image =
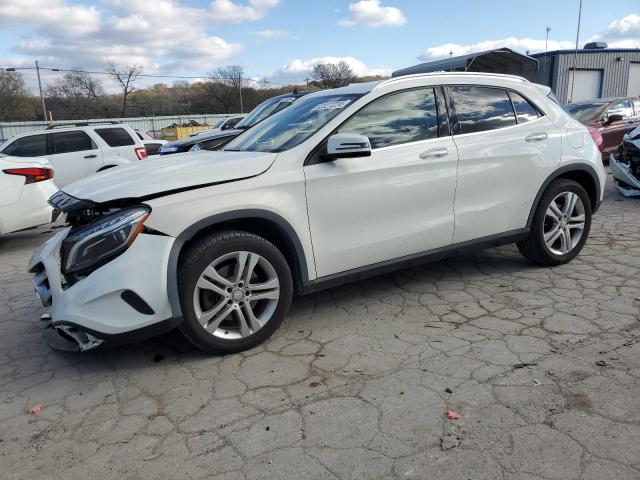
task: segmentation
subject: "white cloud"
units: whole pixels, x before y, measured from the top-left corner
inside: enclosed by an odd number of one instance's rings
[[[155,0],[152,5],[146,0],[103,0],[99,6],[87,6],[67,0],[0,0],[0,27],[14,27],[18,25],[28,29],[26,34],[18,38],[12,48],[15,53],[42,60],[41,64],[54,67],[100,70],[108,60],[123,65],[136,63],[143,66],[145,73],[161,74],[166,73],[176,74],[193,71],[204,72],[230,60],[244,49],[243,45],[228,41],[210,32],[220,23],[252,21],[262,18],[272,8],[279,4],[280,0],[214,0],[204,9],[188,6],[185,0]]]
[[[595,41],[606,42],[610,48],[640,48],[640,15],[636,14],[631,14],[621,19],[613,22],[603,31],[595,35],[588,40],[592,42]]]
[[[322,57],[317,57],[305,60],[295,59],[289,62],[270,74],[266,76],[267,80],[285,83],[302,83],[312,71],[314,66],[318,64],[329,63],[338,63],[342,61],[346,62],[350,67],[356,76],[371,76],[375,75],[388,76],[392,73],[392,68],[376,68],[367,66],[365,63],[353,57],[348,56],[344,57],[326,56]]]
[[[380,0],[361,0],[351,4],[348,7],[351,17],[340,20],[339,25],[348,27],[360,24],[372,27],[390,26],[397,27],[406,23],[406,18],[400,9],[393,7],[386,7],[382,5]]]
[[[264,30],[255,32],[255,36],[266,39],[279,39],[286,38],[290,36],[290,32],[283,30]]]
[[[472,44],[464,45],[448,43],[429,48],[422,54],[418,58],[419,60],[426,61],[448,58],[452,52],[453,56],[462,55],[505,47],[524,53],[528,51],[531,53],[540,52],[545,50],[545,39],[539,39],[509,37],[504,39],[494,40],[488,40]],[[560,49],[572,48],[575,44],[570,41],[561,41],[549,40],[548,45],[549,51]]]
[[[265,15],[266,11],[278,5],[281,0],[250,0],[248,5],[242,5],[230,0],[213,0],[210,5],[210,9],[215,20],[221,22],[238,22],[259,20]]]
[[[418,60],[431,61],[449,57],[451,53],[455,56],[467,54],[504,47],[510,48],[523,53],[527,51],[531,53],[543,52],[545,48],[545,39],[540,39],[510,37],[496,40],[488,40],[466,45],[447,43],[428,48],[424,53],[418,56]],[[608,28],[590,38],[584,43],[598,41],[606,42],[610,48],[640,48],[640,15],[632,14],[609,24]],[[558,41],[549,39],[548,50],[570,49],[575,48],[575,41],[565,40]]]

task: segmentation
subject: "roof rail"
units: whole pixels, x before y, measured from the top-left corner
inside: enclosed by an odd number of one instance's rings
[[[478,72],[457,72],[431,72],[402,75],[384,80],[374,87],[374,90],[391,83],[408,79],[424,77],[440,77],[459,76],[482,77],[487,77],[487,76],[499,78],[505,78],[522,82],[523,83],[530,83],[529,80],[519,76],[505,74]]]
[[[123,123],[118,121],[98,121],[94,122],[84,122],[69,124],[50,125],[46,127],[46,130],[52,130],[57,128],[80,127],[94,125],[107,125],[118,124]]]

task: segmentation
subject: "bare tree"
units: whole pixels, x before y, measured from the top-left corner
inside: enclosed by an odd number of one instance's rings
[[[19,72],[7,71],[0,71],[0,121],[31,120],[35,113],[33,98],[27,90],[25,84],[23,77]]]
[[[129,96],[136,88],[133,84],[142,72],[142,66],[135,64],[131,66],[126,66],[122,71],[114,62],[108,62],[105,71],[113,76],[114,79],[120,87],[122,91],[122,116],[124,117],[126,114],[127,101]]]
[[[219,68],[209,73],[208,95],[222,105],[225,113],[231,113],[237,110],[238,106],[241,111],[243,110],[242,93],[242,88],[244,87],[243,68],[238,65],[233,65]]]
[[[347,85],[355,79],[355,76],[352,70],[346,62],[342,61],[336,64],[330,63],[315,65],[311,73],[311,78],[318,83],[321,88],[334,88]]]

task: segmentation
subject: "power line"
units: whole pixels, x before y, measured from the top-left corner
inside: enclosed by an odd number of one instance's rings
[[[94,71],[79,69],[70,69],[47,67],[40,66],[39,69],[53,72],[72,73],[82,73],[94,75],[118,76],[116,73],[102,71]],[[201,75],[172,75],[150,74],[139,74],[138,77],[151,78],[187,79],[200,80],[210,78],[209,74]],[[285,86],[293,84],[303,84],[304,80],[297,82],[288,82],[290,83],[279,82],[262,79],[263,80],[252,80],[258,83],[263,83],[273,85],[280,85]],[[35,67],[5,67],[0,69],[6,71],[31,70],[36,70]],[[217,76],[216,79],[229,80],[237,80],[237,77],[233,77]]]

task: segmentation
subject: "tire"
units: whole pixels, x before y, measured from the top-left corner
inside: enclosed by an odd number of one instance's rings
[[[566,179],[553,180],[543,194],[535,211],[528,239],[517,243],[518,249],[526,258],[534,263],[544,266],[555,266],[567,263],[575,258],[583,248],[590,231],[592,216],[591,204],[588,194],[580,184],[572,180]],[[577,195],[574,209],[567,215],[565,211],[567,206],[566,201],[575,198],[570,195]],[[547,240],[551,241],[558,232],[560,230],[559,236],[550,247],[545,239],[545,231],[548,235]],[[580,237],[576,238],[581,223],[583,226]],[[578,221],[581,211],[584,216],[584,222]],[[570,232],[568,237],[562,231]],[[551,207],[553,202],[556,207]],[[557,224],[555,218],[559,218]],[[564,213],[564,224],[562,218]]]
[[[197,347],[211,353],[224,354],[239,352],[256,346],[268,339],[281,324],[289,308],[293,293],[293,282],[290,268],[283,254],[272,244],[263,238],[244,231],[228,231],[210,235],[199,240],[189,248],[179,266],[178,285],[183,318],[180,330]]]

